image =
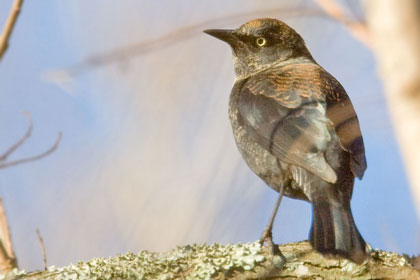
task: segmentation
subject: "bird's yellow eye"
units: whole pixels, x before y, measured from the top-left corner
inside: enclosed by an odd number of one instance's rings
[[[265,46],[267,41],[266,40],[264,37],[260,37],[256,39],[256,44],[260,47],[261,47]]]

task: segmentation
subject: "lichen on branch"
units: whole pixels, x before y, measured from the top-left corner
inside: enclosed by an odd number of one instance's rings
[[[52,266],[45,271],[27,273],[15,270],[9,274],[1,276],[0,279],[157,279],[312,279],[420,279],[420,273],[412,267],[410,258],[393,253],[381,251],[373,251],[370,259],[359,265],[345,259],[325,258],[312,249],[307,241],[295,243],[285,244],[279,247],[286,259],[271,256],[266,248],[260,246],[258,242],[245,244],[225,245],[216,244],[208,245],[186,245],[165,253],[153,253],[146,251],[142,251],[137,254],[129,253],[107,258],[95,258],[86,262],[81,262],[65,267],[59,268]]]

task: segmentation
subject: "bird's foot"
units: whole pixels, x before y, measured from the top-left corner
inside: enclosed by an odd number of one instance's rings
[[[280,269],[283,268],[283,267],[287,260],[280,250],[277,244],[274,243],[272,239],[272,231],[270,228],[266,228],[263,233],[259,241],[262,247],[265,243],[268,248],[271,255],[272,261],[275,266]]]
[[[270,228],[265,228],[259,241],[262,247],[264,244],[265,243],[270,250],[271,254],[274,255],[282,255],[281,252],[278,247],[273,241],[272,236],[272,229]]]
[[[259,242],[261,246],[263,246],[266,240],[271,240],[272,243],[272,229],[268,227],[266,227],[263,232],[260,238]]]

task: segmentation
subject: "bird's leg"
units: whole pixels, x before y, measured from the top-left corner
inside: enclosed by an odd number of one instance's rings
[[[274,243],[272,237],[272,230],[274,221],[280,204],[284,193],[284,184],[281,184],[277,201],[273,212],[268,223],[263,232],[259,242],[262,246],[263,245],[265,241],[273,254],[280,253],[279,249],[278,248]]]

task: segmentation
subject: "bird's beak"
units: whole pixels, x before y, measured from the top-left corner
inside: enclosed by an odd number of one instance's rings
[[[227,43],[232,46],[238,40],[234,33],[235,30],[221,29],[207,29],[209,30],[204,30],[203,32],[210,35]]]

